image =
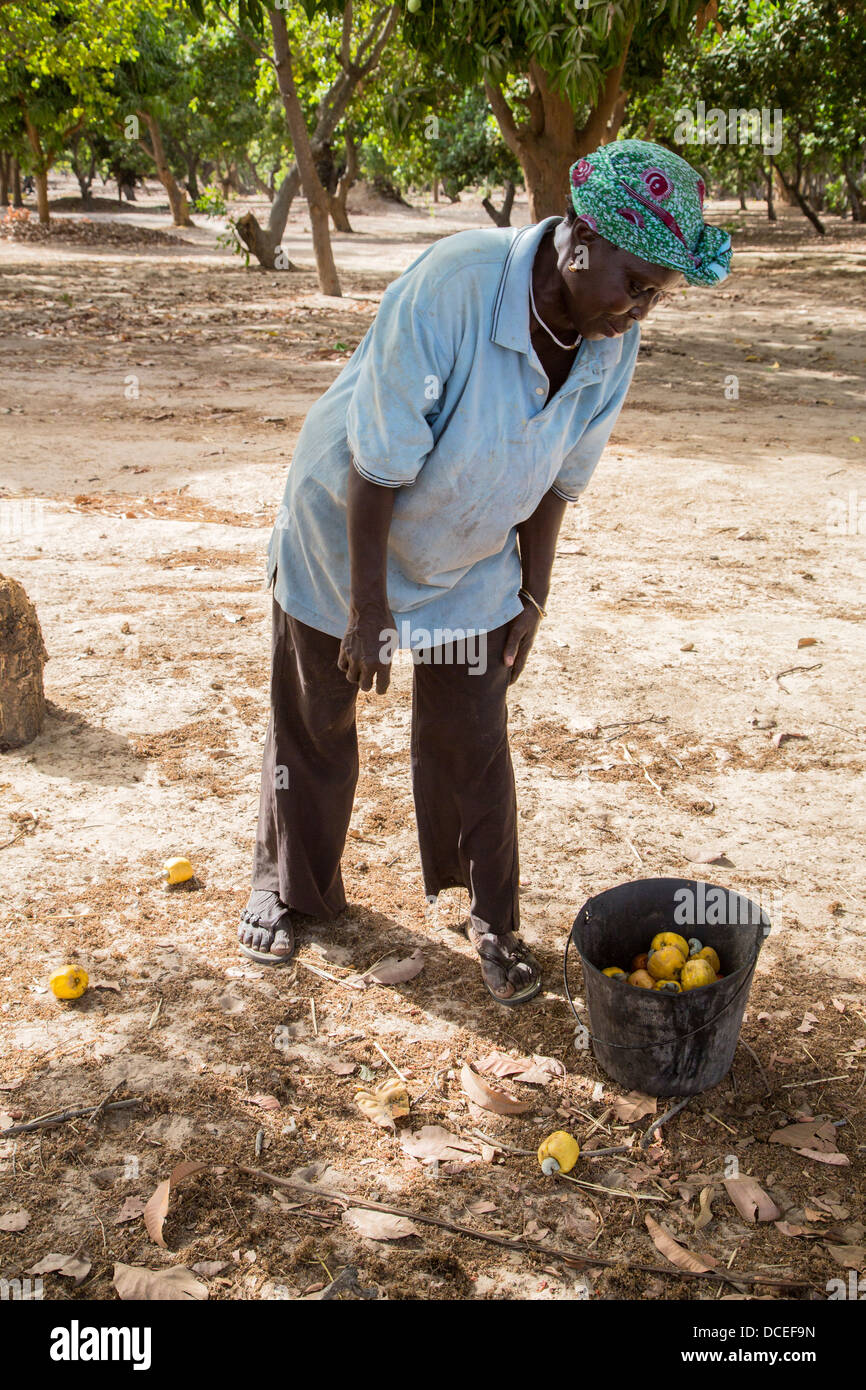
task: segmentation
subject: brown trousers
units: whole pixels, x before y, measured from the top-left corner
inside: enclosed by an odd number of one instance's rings
[[[424,653],[424,660],[414,665],[411,744],[412,778],[425,894],[432,899],[443,889],[462,885],[470,891],[473,924],[498,934],[519,929],[516,795],[507,732],[506,696],[510,671],[501,661],[508,625],[486,634],[486,672],[473,673],[459,646]],[[254,855],[252,888],[277,892],[285,905],[316,917],[333,917],[346,906],[340,863],[351,817],[359,767],[355,709],[358,690],[337,666],[340,641],[287,615],[274,599],[272,618],[271,708],[264,753],[259,816]],[[453,655],[464,657],[462,662],[441,659]]]

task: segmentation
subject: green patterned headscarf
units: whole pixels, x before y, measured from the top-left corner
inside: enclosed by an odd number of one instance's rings
[[[654,143],[630,139],[611,143],[578,160],[570,169],[570,191],[575,212],[605,239],[649,263],[680,271],[692,285],[710,285],[724,279],[730,271],[731,240],[727,232],[703,222],[704,181],[682,157]]]

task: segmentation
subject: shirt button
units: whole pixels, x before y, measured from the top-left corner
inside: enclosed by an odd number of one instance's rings
[[[544,388],[540,386],[536,388],[536,394],[540,394],[538,395],[544,394]]]

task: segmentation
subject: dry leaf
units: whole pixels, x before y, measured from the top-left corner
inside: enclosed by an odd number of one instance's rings
[[[712,1187],[706,1186],[701,1190],[699,1200],[699,1212],[695,1218],[694,1225],[695,1232],[701,1230],[712,1220],[713,1216],[711,1207]]]
[[[798,639],[797,648],[800,649],[812,646],[817,644],[818,639],[811,637],[802,637]]]
[[[667,1234],[651,1216],[646,1215],[645,1223],[655,1246],[672,1264],[681,1269],[697,1273],[703,1273],[715,1269],[715,1263],[706,1261],[708,1257],[697,1256],[678,1243],[674,1238]]]
[[[493,1052],[475,1063],[475,1070],[480,1073],[491,1074],[501,1078],[509,1078],[529,1084],[544,1085],[552,1080],[566,1077],[566,1068],[558,1059],[537,1055],[515,1059],[499,1052]]]
[[[116,1226],[139,1218],[145,1210],[146,1202],[138,1196],[130,1195],[125,1200],[113,1223]]]
[[[823,1198],[817,1197],[812,1199],[815,1206],[829,1213],[835,1220],[842,1221],[847,1220],[850,1216],[850,1208],[835,1201],[830,1199],[829,1194]],[[826,1219],[826,1216],[820,1219]]]
[[[28,1225],[31,1218],[29,1212],[24,1209],[18,1209],[0,1216],[0,1231],[11,1232],[17,1232],[22,1230]]]
[[[866,1268],[866,1250],[863,1246],[847,1245],[835,1245],[827,1244],[826,1248],[834,1260],[843,1267],[854,1269],[862,1273]]]
[[[242,1102],[257,1106],[268,1111],[275,1111],[281,1108],[279,1100],[272,1095],[261,1093],[250,1096],[247,1095],[239,1097]]]
[[[837,998],[833,997],[831,1001],[835,1009],[840,1013],[844,1013],[846,1009],[846,1005],[845,1002]]]
[[[806,1148],[802,1148],[794,1150],[799,1154],[808,1158],[827,1164],[837,1166],[849,1166],[850,1162],[849,1158],[843,1153],[836,1151],[832,1152]]]
[[[184,1161],[176,1165],[167,1179],[160,1183],[144,1207],[143,1214],[144,1223],[151,1240],[163,1248],[167,1248],[162,1233],[163,1226],[168,1210],[170,1194],[172,1190],[191,1177],[205,1169],[208,1165],[201,1162]]]
[[[201,1261],[191,1266],[192,1271],[200,1275],[205,1278],[212,1278],[218,1275],[229,1266],[227,1262],[219,1261]]]
[[[770,1134],[769,1141],[790,1146],[797,1149],[806,1146],[813,1150],[817,1149],[826,1152],[835,1152],[837,1148],[835,1127],[829,1122],[820,1122],[815,1119],[786,1126]]]
[[[23,1082],[24,1078],[23,1077],[11,1082],[0,1082],[0,1091],[6,1092],[10,1092],[18,1088]]]
[[[375,1124],[396,1131],[395,1120],[409,1114],[409,1098],[404,1084],[397,1079],[393,1079],[374,1091],[363,1089],[358,1091],[355,1096],[355,1103],[364,1115]]]
[[[478,1075],[467,1062],[461,1067],[461,1084],[468,1099],[483,1108],[499,1115],[514,1115],[524,1113],[531,1108],[530,1104],[519,1101],[509,1096],[506,1092],[491,1086]]]
[[[342,1213],[342,1222],[361,1235],[375,1240],[386,1241],[397,1240],[420,1234],[417,1226],[410,1219],[396,1215],[359,1208],[350,1208]]]
[[[404,1133],[401,1137],[401,1146],[406,1153],[424,1163],[436,1160],[469,1163],[479,1162],[480,1158],[477,1147],[437,1125],[425,1125],[419,1131]]]
[[[399,958],[396,954],[388,956],[384,961],[378,963],[369,970],[358,975],[350,977],[343,982],[357,988],[365,989],[374,984],[392,985],[410,980],[419,974],[424,966],[424,958],[420,949],[416,949],[409,957]]]
[[[811,1032],[815,1024],[819,1021],[816,1015],[806,1011],[803,1020],[796,1030],[799,1033],[807,1033]]]
[[[625,1097],[615,1099],[612,1103],[617,1118],[623,1123],[632,1123],[648,1115],[654,1115],[657,1111],[657,1099],[637,1091],[633,1091]]]
[[[775,1221],[782,1216],[782,1211],[754,1179],[747,1177],[723,1179],[726,1191],[742,1217],[750,1223],[769,1221]]]
[[[347,1076],[354,1072],[356,1068],[356,1064],[351,1062],[334,1059],[327,1059],[325,1062],[326,1067],[333,1073],[339,1076]]]
[[[75,1286],[80,1285],[86,1277],[91,1268],[91,1262],[78,1251],[71,1255],[56,1253],[50,1253],[24,1272],[29,1275],[40,1275],[46,1273],[56,1273],[73,1278]]]
[[[791,1237],[814,1237],[822,1233],[813,1231],[807,1227],[776,1219],[775,1224],[777,1229],[784,1235]]]
[[[112,1284],[122,1300],[167,1301],[196,1300],[207,1300],[209,1291],[206,1284],[195,1278],[191,1271],[183,1266],[176,1266],[165,1270],[157,1271],[142,1267],[116,1263],[114,1269]]]
[[[466,1210],[473,1215],[482,1215],[496,1210],[496,1206],[494,1203],[481,1199],[466,1205]]]

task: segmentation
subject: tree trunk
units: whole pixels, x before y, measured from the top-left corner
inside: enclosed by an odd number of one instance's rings
[[[482,201],[482,205],[497,227],[503,227],[510,226],[510,217],[515,195],[515,186],[513,180],[506,180],[504,187],[504,201],[501,210],[496,209],[489,198],[485,197]]]
[[[778,170],[771,159],[771,165],[774,175],[774,191],[776,200],[786,206],[795,206],[795,200],[785,184]]]
[[[772,161],[782,183],[792,199],[810,222],[818,234],[825,235],[826,229],[815,211],[801,192],[797,183],[787,180],[778,165]]]
[[[329,219],[329,196],[318,178],[309,134],[295,85],[291,55],[284,12],[271,9],[268,13],[272,31],[276,73],[311,221],[313,246],[320,289],[323,294],[337,297],[342,295],[330,240]]]
[[[19,582],[0,575],[0,751],[23,746],[32,741],[42,730],[45,714],[43,682],[43,669],[47,656],[36,611]]]
[[[196,201],[200,198],[200,192],[197,177],[199,162],[199,156],[190,152],[185,152],[185,159],[187,167],[187,187],[191,198]]]
[[[747,206],[745,194],[745,177],[742,168],[738,168],[737,173],[737,193],[739,201],[739,207],[741,211],[747,211]]]
[[[23,201],[21,185],[20,165],[17,159],[13,156],[11,160],[13,189],[13,208],[21,208],[23,205]]]
[[[138,113],[147,126],[151,141],[151,149],[142,139],[138,142],[155,164],[158,178],[166,190],[172,213],[173,225],[181,227],[192,226],[187,195],[178,185],[167,162],[160,128],[157,119],[145,109]]]
[[[9,202],[9,177],[11,156],[4,152],[0,152],[0,207],[7,207]]]
[[[626,113],[630,92],[625,90],[620,90],[615,101],[606,131],[605,138],[602,143],[610,143],[616,139]]]
[[[91,193],[93,180],[95,176],[95,156],[92,156],[87,171],[82,171],[76,167],[75,171],[77,180],[79,184],[83,208],[90,208],[92,205],[92,198]]]
[[[433,179],[432,186],[432,200],[434,204],[438,204],[440,200],[439,195],[439,181],[438,176]]]
[[[574,111],[569,101],[552,87],[549,76],[534,58],[529,65],[528,119],[518,125],[500,84],[485,80],[485,91],[505,141],[522,165],[529,202],[530,217],[533,222],[564,212],[568,195],[568,169],[574,161],[604,143],[621,121],[624,108],[621,80],[630,42],[629,33],[618,65],[607,73],[596,103],[582,128],[576,128]]]
[[[39,224],[46,225],[50,224],[50,212],[48,194],[48,176],[46,171],[36,171],[34,175],[36,191]]]
[[[774,181],[772,164],[764,172],[766,191],[767,214],[769,222],[777,222],[777,217],[774,202]]]
[[[851,206],[852,223],[861,223],[865,220],[863,200],[850,165],[846,164],[843,168]]]
[[[23,117],[26,131],[33,155],[37,197],[38,216],[40,224],[49,226],[50,220],[47,180],[49,162],[46,157],[38,131],[32,120],[22,97]]]
[[[400,5],[392,4],[388,10],[377,10],[371,22],[371,26],[359,43],[353,59],[351,50],[352,5],[348,3],[344,6],[340,54],[341,71],[319,103],[316,124],[310,143],[314,153],[332,137],[356,91],[361,90],[363,80],[377,65],[385,45],[396,25],[402,11]],[[274,195],[266,230],[262,228],[253,214],[248,213],[236,223],[239,235],[264,268],[273,268],[276,251],[284,233],[291,205],[301,186],[300,169],[296,159]]]
[[[339,179],[336,190],[331,196],[330,209],[335,228],[339,231],[352,233],[353,229],[349,221],[346,204],[349,191],[356,182],[359,168],[356,143],[351,133],[347,129],[344,135],[346,154],[345,168]]]
[[[236,221],[235,226],[240,238],[261,266],[266,269],[274,269],[277,251],[281,243],[288,217],[289,209],[300,186],[300,172],[294,163],[277,190],[272,203],[267,227],[263,228],[250,210]],[[284,268],[297,269],[292,264]]]

